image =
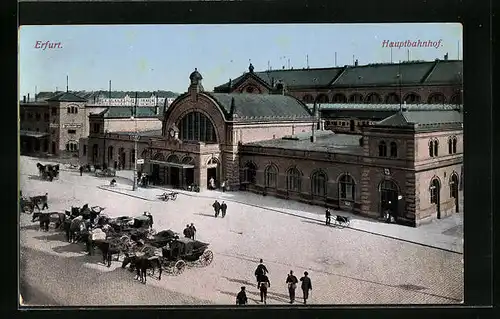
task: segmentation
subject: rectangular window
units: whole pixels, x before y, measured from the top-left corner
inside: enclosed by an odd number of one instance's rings
[[[76,130],[72,129],[69,129],[68,132],[68,134],[76,134]]]

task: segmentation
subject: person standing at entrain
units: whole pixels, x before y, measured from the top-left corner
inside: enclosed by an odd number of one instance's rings
[[[227,204],[223,201],[220,208],[222,212],[222,218],[224,218],[226,214],[227,208]]]
[[[303,294],[304,304],[306,304],[306,302],[309,296],[309,290],[312,290],[312,284],[311,280],[308,276],[308,272],[306,270],[304,273],[304,277],[300,278],[301,283],[302,281],[301,287]]]
[[[224,179],[221,184],[222,191],[225,192],[226,190],[226,182]]]
[[[331,221],[331,213],[329,209],[327,208],[325,212],[326,221],[326,225],[330,225]]]
[[[191,239],[193,239],[194,241],[195,237],[196,229],[194,223],[190,223],[192,224],[189,226],[191,233]]]
[[[80,172],[80,176],[84,175],[83,174],[83,166],[80,166],[79,170]]]
[[[265,304],[267,303],[267,291],[270,286],[270,282],[267,275],[262,275],[260,278],[259,282],[259,286],[261,301],[262,302]]]
[[[293,271],[291,270],[288,276],[287,275],[286,283],[288,286],[289,295],[290,299],[290,304],[293,304],[295,300],[295,292],[298,281],[296,277],[293,275]]]

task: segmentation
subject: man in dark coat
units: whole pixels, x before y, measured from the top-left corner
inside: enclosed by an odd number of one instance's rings
[[[264,275],[260,277],[259,283],[259,287],[258,287],[260,291],[261,302],[265,302],[263,303],[266,304],[267,298],[267,291],[270,286],[270,282],[267,276],[265,275]]]
[[[223,218],[225,217],[227,209],[227,204],[223,201],[221,205],[222,217]]]
[[[260,262],[255,271],[256,281],[257,279],[258,285],[257,285],[259,288],[259,284],[261,276],[265,276],[268,272],[267,268],[266,267],[263,263],[263,259],[260,259]]]
[[[196,229],[194,225],[194,223],[190,223],[192,224],[189,226],[191,233],[191,239],[193,239],[194,241],[195,237]]]
[[[243,287],[242,285],[241,290],[238,294],[236,298],[236,305],[246,305],[248,301],[247,298],[244,285]]]
[[[215,214],[215,217],[218,217],[221,207],[220,203],[216,200],[213,204],[212,206],[213,206]]]
[[[293,271],[291,270],[289,275],[287,276],[286,283],[288,286],[289,295],[291,305],[295,300],[295,292],[298,281],[296,277],[293,275]]]
[[[191,227],[190,229],[189,223],[184,230],[183,233],[186,238],[191,238],[192,236]]]
[[[83,174],[83,166],[80,166],[79,170],[80,174],[81,177]]]
[[[308,276],[308,271],[304,272],[304,277],[300,278],[301,283],[302,281],[301,287],[303,294],[304,303],[305,305],[309,295],[309,290],[312,290],[312,285],[311,280]]]
[[[326,221],[326,225],[330,225],[331,221],[331,213],[329,209],[327,208],[325,212]]]

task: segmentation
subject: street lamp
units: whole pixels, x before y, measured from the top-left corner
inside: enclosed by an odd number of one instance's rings
[[[134,192],[137,188],[137,154],[138,142],[139,138],[137,130],[137,121],[135,117],[133,116],[132,115],[131,120],[134,120],[135,124],[134,137],[134,165],[133,184],[133,190]]]

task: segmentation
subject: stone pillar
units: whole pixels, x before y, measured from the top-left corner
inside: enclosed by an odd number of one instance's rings
[[[403,207],[405,210],[404,217],[406,218],[415,220],[415,212],[416,210],[415,199],[416,192],[415,173],[411,172],[405,174],[406,185],[405,190],[405,194],[401,194],[405,197],[402,200],[405,202]]]
[[[195,168],[195,172],[194,180],[195,178],[195,183],[199,185],[200,189],[200,191],[208,189],[207,188],[207,169],[206,165],[199,165],[201,166]]]
[[[361,184],[360,190],[361,214],[372,215],[371,209],[373,205],[374,196],[377,196],[377,194],[372,194],[372,188],[370,176],[370,169],[367,167],[363,167],[361,173],[361,180],[360,184]]]
[[[229,185],[230,189],[234,190],[239,188],[240,182],[239,160],[239,156],[237,152],[224,152],[222,157],[223,157],[221,162],[222,166],[222,174],[221,178],[227,180]]]

